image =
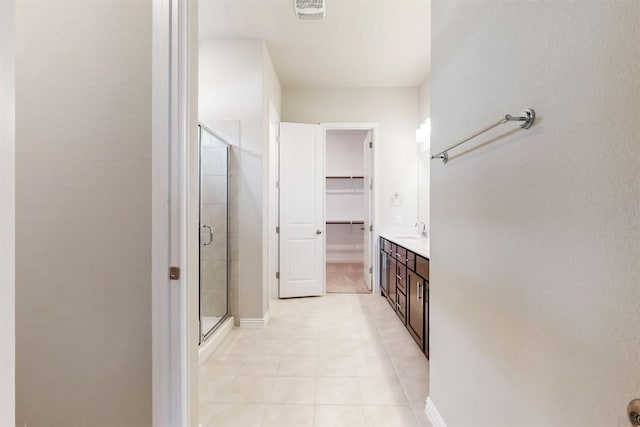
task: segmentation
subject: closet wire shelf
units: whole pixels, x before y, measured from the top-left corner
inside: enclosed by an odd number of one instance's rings
[[[530,108],[523,111],[524,116],[514,116],[507,114],[500,120],[484,128],[461,140],[442,151],[431,156],[431,159],[442,159],[442,162],[446,164],[448,161],[448,152],[453,149],[487,132],[503,124],[514,121],[521,122],[520,127],[524,129],[528,129],[533,125],[535,118],[535,111]]]

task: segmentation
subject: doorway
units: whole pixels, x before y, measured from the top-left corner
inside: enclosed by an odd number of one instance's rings
[[[373,191],[375,123],[330,123],[318,125],[291,123],[280,123],[279,166],[279,238],[280,266],[278,294],[279,298],[318,296],[328,293],[372,293],[374,268],[372,248],[374,200]]]
[[[325,129],[325,202],[326,236],[325,254],[326,266],[326,293],[371,293],[371,262],[365,262],[372,254],[364,249],[372,246],[366,242],[371,237],[367,229],[370,224],[370,168],[368,162],[370,155],[371,130],[361,129]]]

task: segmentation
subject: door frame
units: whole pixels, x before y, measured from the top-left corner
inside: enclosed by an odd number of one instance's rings
[[[376,196],[376,178],[378,171],[379,163],[377,147],[377,143],[379,134],[379,126],[377,122],[321,122],[320,125],[323,128],[325,140],[327,131],[336,130],[356,130],[371,131],[372,135],[372,157],[370,166],[371,176],[373,187],[369,204],[369,220],[373,229],[371,233],[371,266],[373,267],[372,280],[372,294],[376,295],[380,295],[380,285],[377,279],[379,270],[378,257],[374,256],[376,252],[376,243],[378,239],[377,227],[375,222],[379,215],[379,208],[378,199]]]
[[[15,23],[16,5],[15,1],[0,1],[0,92],[2,96],[0,100],[0,268],[3,272],[0,284],[0,353],[0,420],[0,425],[15,426],[15,348],[16,340],[15,317]]]
[[[152,250],[151,268],[152,320],[152,417],[154,426],[192,425],[197,422],[197,305],[197,288],[189,286],[198,277],[197,268],[193,268],[194,250],[197,255],[197,232],[190,233],[194,212],[188,206],[193,197],[193,177],[188,168],[189,161],[193,156],[193,141],[197,140],[197,90],[195,62],[197,57],[194,53],[197,48],[197,3],[193,0],[152,0],[152,203],[151,216]],[[169,266],[177,266],[181,270],[178,280],[169,280]]]
[[[267,224],[268,247],[266,252],[268,265],[267,270],[267,282],[269,285],[269,299],[278,299],[279,285],[279,257],[280,253],[279,240],[279,235],[276,231],[276,227],[280,226],[279,217],[279,150],[280,118],[271,100],[269,102],[269,139],[268,143],[269,163],[267,175]]]

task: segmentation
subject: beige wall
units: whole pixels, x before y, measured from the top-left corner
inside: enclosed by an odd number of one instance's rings
[[[282,106],[282,120],[288,122],[312,123],[329,122],[378,122],[379,132],[376,138],[378,144],[376,149],[379,160],[375,175],[374,185],[376,194],[374,223],[378,231],[382,228],[398,228],[412,230],[417,218],[417,164],[415,130],[418,119],[418,94],[416,88],[379,88],[345,89],[341,88],[317,89],[302,89],[284,88]],[[391,200],[394,192],[399,192],[405,197],[402,206],[393,206]],[[401,224],[396,224],[396,215],[401,215]]]
[[[201,42],[199,52],[199,117],[202,122],[215,130],[218,123],[240,121],[240,140],[229,140],[233,144],[231,157],[230,214],[231,274],[230,295],[231,313],[239,319],[262,319],[268,311],[267,251],[268,197],[267,193],[268,169],[269,102],[279,111],[280,105],[280,84],[263,41],[251,39],[211,40]]]
[[[484,137],[456,151],[466,155],[450,159],[448,165],[432,162],[431,329],[430,394],[448,426],[627,426],[626,407],[631,399],[640,397],[640,342],[638,331],[640,320],[640,158],[638,100],[640,96],[640,3],[633,1],[607,2],[460,2],[438,1],[433,3],[432,146],[437,150],[501,117],[533,106],[538,114],[537,124],[530,130],[517,132],[483,146]],[[491,135],[503,134],[515,126],[505,126]]]
[[[0,281],[0,425],[13,426],[15,422],[15,229],[15,86],[14,81],[15,5],[14,1],[0,1],[0,8],[0,270],[2,274]]]
[[[148,426],[151,420],[151,2],[122,0],[58,1],[21,0],[17,5],[16,112],[16,243],[17,425]]]

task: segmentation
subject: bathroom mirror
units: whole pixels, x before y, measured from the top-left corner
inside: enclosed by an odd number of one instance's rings
[[[418,212],[417,217],[419,222],[423,222],[427,225],[427,229],[429,229],[430,210],[430,150],[424,152],[418,148],[417,181],[417,200]]]

